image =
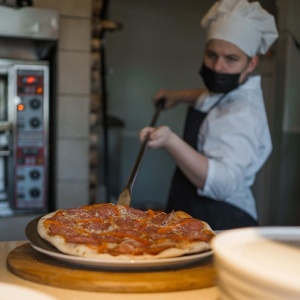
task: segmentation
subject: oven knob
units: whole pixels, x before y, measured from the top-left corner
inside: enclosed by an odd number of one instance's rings
[[[32,118],[30,121],[30,125],[35,128],[39,127],[41,122],[40,123],[40,119],[36,117]]]
[[[38,109],[41,105],[41,103],[39,99],[35,98],[31,100],[30,100],[29,104],[32,109]]]
[[[35,180],[37,180],[40,176],[40,172],[37,170],[32,170],[30,173],[30,177]]]
[[[39,196],[40,196],[40,190],[37,188],[32,188],[30,191],[30,195],[35,198]]]

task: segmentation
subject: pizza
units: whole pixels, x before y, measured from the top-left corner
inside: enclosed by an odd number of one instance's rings
[[[150,259],[175,257],[187,254],[204,252],[210,249],[210,241],[216,235],[206,222],[194,218],[182,211],[173,211],[169,213],[162,212],[149,209],[145,211],[121,205],[115,205],[111,203],[101,203],[63,210],[58,210],[41,217],[38,223],[37,228],[38,234],[44,239],[63,253],[75,256],[98,258],[125,259]]]

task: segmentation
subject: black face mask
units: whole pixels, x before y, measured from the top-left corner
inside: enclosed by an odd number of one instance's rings
[[[218,73],[210,69],[203,64],[199,72],[199,75],[203,77],[202,78],[205,84],[209,91],[216,93],[227,93],[231,91],[239,86],[239,83],[240,73],[232,74],[226,74]]]

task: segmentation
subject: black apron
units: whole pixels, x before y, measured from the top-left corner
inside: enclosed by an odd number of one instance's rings
[[[177,167],[173,176],[166,211],[179,210],[185,211],[193,217],[207,222],[211,226],[213,230],[221,230],[258,225],[257,221],[248,214],[240,209],[230,204],[223,201],[218,201],[198,195],[196,186],[191,183],[181,171],[178,167]],[[185,123],[183,139],[197,151],[197,145],[199,130],[202,123],[208,113],[205,113],[197,110],[192,107],[189,107]]]

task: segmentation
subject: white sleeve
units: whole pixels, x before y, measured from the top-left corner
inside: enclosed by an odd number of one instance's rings
[[[206,137],[202,148],[203,154],[209,158],[208,165],[208,173],[204,189],[200,193],[211,197],[215,199],[224,200],[232,195],[238,189],[245,187],[249,187],[253,182],[255,174],[270,153],[271,145],[270,139],[266,138],[269,134],[268,126],[265,119],[258,113],[239,105],[232,107],[227,107],[227,111],[222,114],[218,110],[218,116],[212,116],[211,121],[208,117],[206,129]]]

